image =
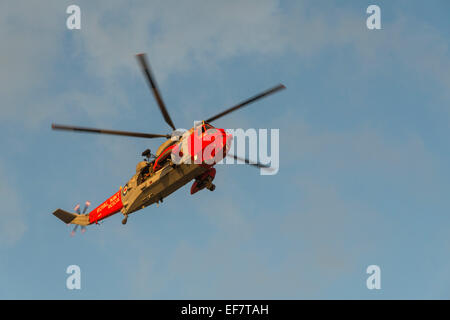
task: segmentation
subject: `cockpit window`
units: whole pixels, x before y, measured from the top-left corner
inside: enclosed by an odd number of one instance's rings
[[[213,128],[213,126],[207,123],[204,123],[202,127],[202,133],[203,133],[212,128]]]
[[[197,135],[197,136],[201,136],[203,132],[203,126],[199,127],[198,126],[195,130],[195,131]]]

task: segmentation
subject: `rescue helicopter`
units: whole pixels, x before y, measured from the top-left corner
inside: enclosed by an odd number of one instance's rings
[[[191,195],[206,188],[211,191],[216,190],[213,182],[216,172],[214,165],[227,156],[259,168],[270,169],[268,165],[236,156],[228,153],[232,142],[232,135],[221,128],[217,128],[211,125],[212,122],[226,115],[285,88],[283,84],[277,85],[215,115],[197,123],[189,130],[182,132],[176,129],[163,100],[151,70],[145,54],[141,53],[136,55],[138,63],[144,75],[165,121],[173,131],[169,134],[159,134],[136,132],[112,130],[55,124],[51,126],[53,130],[59,130],[125,136],[151,139],[156,138],[166,139],[153,155],[149,148],[142,153],[144,160],[137,164],[135,173],[124,186],[93,210],[87,213],[90,202],[86,202],[83,211],[78,204],[72,213],[58,208],[52,214],[67,224],[75,224],[72,236],[80,225],[82,233],[86,230],[86,226],[94,224],[119,212],[123,214],[122,224],[126,224],[130,214],[153,204],[159,205],[168,196],[188,183],[194,180],[190,190]]]

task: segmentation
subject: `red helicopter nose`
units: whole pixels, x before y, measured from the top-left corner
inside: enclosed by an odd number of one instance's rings
[[[227,133],[224,129],[215,128],[212,130],[208,131],[207,135],[204,136],[205,140],[209,142],[208,144],[204,146],[203,161],[208,164],[212,164],[211,161],[212,160],[216,163],[222,160],[226,155],[230,149],[232,141],[232,135]],[[213,149],[209,148],[209,144],[210,145],[215,147]]]
[[[229,151],[230,149],[233,137],[232,134],[228,133],[223,129],[219,129],[220,132],[222,136],[222,141],[223,159]]]

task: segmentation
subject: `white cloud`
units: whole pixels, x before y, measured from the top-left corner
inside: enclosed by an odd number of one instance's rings
[[[131,4],[120,1],[108,1],[107,7],[99,2],[85,2],[80,4],[82,12],[82,30],[68,32],[65,28],[65,3],[52,1],[36,3],[23,2],[3,3],[0,8],[0,40],[6,45],[0,54],[0,63],[8,68],[0,76],[0,91],[3,101],[1,110],[2,118],[16,117],[25,122],[45,121],[58,110],[63,110],[67,113],[68,109],[52,96],[44,100],[48,106],[40,105],[37,111],[35,105],[38,92],[44,95],[50,89],[52,77],[57,73],[58,64],[68,42],[73,48],[72,56],[85,58],[81,67],[86,77],[100,80],[104,89],[97,99],[94,93],[85,93],[85,98],[96,102],[97,112],[88,115],[95,121],[99,113],[105,114],[123,105],[126,109],[129,93],[117,85],[117,79],[134,75],[141,77],[133,55],[138,52],[147,51],[159,82],[163,82],[171,74],[195,68],[216,68],[220,61],[244,55],[262,59],[292,52],[308,59],[325,49],[334,49],[338,55],[342,48],[354,48],[355,57],[361,61],[355,68],[376,71],[380,55],[424,75],[439,84],[442,94],[449,91],[450,79],[450,66],[447,40],[440,35],[438,30],[414,21],[416,32],[411,32],[409,27],[413,22],[406,19],[384,24],[383,30],[377,34],[365,29],[364,14],[330,6],[320,10],[309,2],[296,2],[282,9],[279,2],[275,0],[228,1],[224,2],[198,0],[186,2],[156,1],[140,1]],[[78,95],[76,87],[63,94],[69,96]],[[109,106],[108,110],[98,109],[97,105]]]
[[[39,2],[17,2],[1,2],[0,7],[0,39],[2,46],[0,53],[0,62],[2,69],[0,76],[0,94],[3,100],[0,109],[2,120],[11,115],[21,114],[24,110],[32,109],[34,106],[22,106],[25,102],[23,97],[34,93],[38,90],[46,90],[49,77],[53,72],[52,64],[56,59],[60,49],[61,37],[63,29],[58,27],[57,21],[59,17],[52,8]]]
[[[21,239],[27,228],[20,199],[15,185],[8,177],[0,161],[0,201],[1,205],[0,218],[1,221],[0,226],[0,246],[9,246],[13,245]]]
[[[448,92],[450,69],[447,40],[437,30],[419,23],[412,32],[407,21],[385,24],[380,34],[369,33],[365,28],[364,11],[360,15],[335,8],[319,11],[308,4],[296,2],[287,10],[281,9],[277,0],[254,1],[241,1],[137,2],[109,1],[107,6],[99,2],[85,2],[80,4],[82,11],[82,29],[65,40],[74,46],[73,57],[83,57],[82,72],[86,78],[94,77],[101,82],[102,92],[86,93],[74,88],[59,94],[49,94],[64,47],[66,5],[60,1],[32,3],[21,1],[0,3],[0,39],[4,45],[0,54],[0,64],[7,67],[0,75],[1,120],[19,119],[28,125],[39,125],[51,119],[69,119],[70,114],[84,115],[91,121],[102,123],[102,116],[116,112],[120,106],[127,107],[129,94],[117,84],[123,76],[142,77],[132,54],[146,50],[159,82],[163,84],[171,74],[203,68],[217,68],[221,61],[245,55],[261,60],[293,52],[306,61],[328,48],[339,54],[341,48],[350,48],[359,62],[355,67],[367,72],[378,72],[380,55],[413,70],[440,85],[443,93]],[[190,243],[181,243],[171,256],[168,270],[163,274],[153,268],[152,251],[142,252],[138,270],[131,275],[136,294],[145,294],[148,282],[153,281],[150,294],[156,294],[166,286],[165,279],[176,279],[183,269],[194,277],[185,281],[193,287],[187,296],[198,297],[199,291],[208,294],[196,281],[196,276],[209,275],[215,286],[208,293],[236,298],[236,288],[240,288],[240,296],[249,298],[257,291],[265,298],[269,287],[275,299],[278,294],[288,297],[308,288],[313,295],[348,271],[360,249],[350,249],[340,234],[351,234],[355,239],[362,235],[349,228],[350,222],[361,225],[364,218],[376,215],[372,209],[343,198],[333,182],[325,183],[326,175],[321,174],[321,181],[301,180],[304,185],[312,188],[303,197],[304,202],[294,199],[291,210],[280,222],[285,238],[303,246],[299,250],[284,254],[277,267],[267,267],[264,252],[244,252],[239,241],[253,239],[258,229],[250,223],[238,203],[226,202],[212,219],[218,231],[204,247],[197,248]],[[291,134],[281,133],[285,151],[300,140],[296,161],[307,159],[319,165],[326,172],[346,171],[369,172],[373,170],[382,173],[384,178],[402,185],[407,178],[416,195],[425,192],[435,174],[434,161],[420,137],[412,136],[395,142],[378,130],[360,128],[348,132],[316,131],[297,121]],[[10,245],[20,240],[26,229],[17,190],[8,184],[8,176],[0,170],[0,203],[4,204],[0,229],[0,242]],[[121,158],[124,148],[118,142],[109,149],[113,154],[111,161]],[[317,266],[324,279],[307,278]],[[211,275],[229,275],[218,279]],[[248,236],[242,233],[250,229]]]

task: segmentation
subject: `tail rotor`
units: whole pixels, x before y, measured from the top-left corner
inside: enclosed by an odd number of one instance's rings
[[[81,215],[81,214],[85,215],[87,210],[91,204],[88,200],[87,202],[86,200],[85,205],[82,211],[80,209],[80,204],[77,204],[74,209],[74,210],[76,213]],[[71,236],[74,236],[79,225],[75,225],[75,226],[71,233]],[[86,228],[85,226],[81,226],[81,233],[85,234]]]

